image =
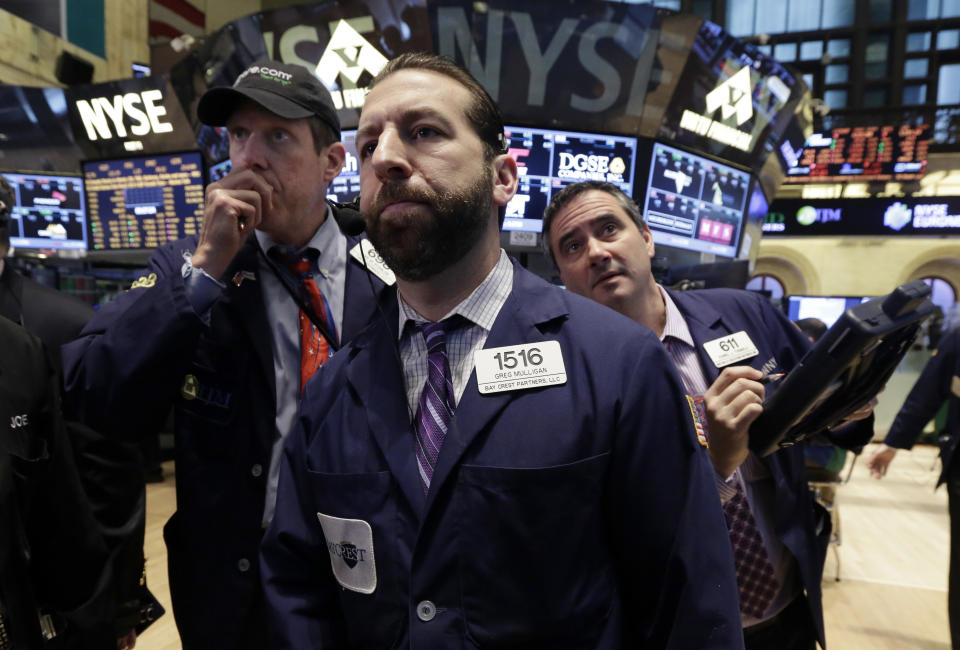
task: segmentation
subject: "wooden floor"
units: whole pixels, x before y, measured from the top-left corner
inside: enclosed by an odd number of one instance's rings
[[[827,637],[831,650],[950,650],[946,610],[949,528],[944,488],[933,492],[939,470],[935,449],[926,446],[898,454],[882,482],[869,477],[865,461],[874,450],[869,446],[856,464],[850,482],[840,488],[838,501],[842,524],[842,543],[839,548],[841,581],[835,581],[837,565],[833,549],[828,556],[823,583]],[[175,506],[172,462],[164,465],[166,482],[148,486],[146,544],[148,585],[169,611],[139,638],[137,650],[174,650],[180,647],[170,606],[162,528]]]

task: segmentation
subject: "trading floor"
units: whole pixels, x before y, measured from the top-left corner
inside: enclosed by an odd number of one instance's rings
[[[882,482],[870,478],[865,461],[877,446],[871,444],[854,464],[850,481],[838,489],[837,506],[841,515],[840,579],[837,583],[837,555],[831,546],[826,564],[824,579],[824,605],[828,644],[832,650],[950,650],[946,608],[949,532],[945,490],[933,491],[940,470],[935,448],[927,446],[899,452]],[[169,611],[138,640],[137,650],[175,650],[180,647],[170,605],[162,527],[175,508],[173,462],[164,464],[166,482],[147,486],[147,523],[145,547],[149,587]],[[850,454],[842,476],[846,477],[852,458]]]

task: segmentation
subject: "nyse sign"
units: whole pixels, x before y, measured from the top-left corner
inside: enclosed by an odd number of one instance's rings
[[[461,63],[475,75],[507,115],[514,119],[527,117],[533,121],[544,121],[543,108],[549,106],[552,120],[572,121],[581,125],[602,120],[604,114],[636,119],[642,114],[656,54],[659,35],[655,10],[650,6],[623,5],[598,5],[602,11],[560,11],[551,3],[517,2],[483,2],[484,11],[474,11],[478,3],[449,1],[430,5],[436,51]]]
[[[129,130],[132,135],[144,136],[150,133],[167,133],[173,130],[173,124],[162,119],[166,114],[166,109],[163,105],[163,93],[159,90],[146,90],[140,93],[131,92],[110,97],[96,97],[89,100],[81,99],[76,101],[75,105],[89,140],[94,141],[99,138],[106,140],[115,137],[124,138],[128,137],[126,122],[131,121]]]

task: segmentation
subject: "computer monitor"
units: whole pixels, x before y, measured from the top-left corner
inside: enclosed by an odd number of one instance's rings
[[[212,183],[220,180],[228,174],[232,169],[232,164],[230,159],[227,159],[209,166],[207,172],[207,182]]]
[[[191,234],[198,234],[201,229],[204,203],[203,165],[200,151],[161,154],[95,161],[86,161],[82,163],[88,207],[88,238],[90,251],[151,249]]]
[[[77,176],[58,173],[34,173],[4,172],[3,175],[14,190],[15,202],[11,210],[9,232],[11,245],[16,248],[26,249],[83,250],[87,249],[83,179]]]
[[[871,299],[873,297],[845,296],[818,296],[790,295],[787,302],[787,314],[791,322],[806,318],[816,318],[822,321],[829,327],[833,325],[848,308],[858,305]]]
[[[629,196],[633,196],[637,143],[636,137],[507,125],[505,129],[509,153],[517,162],[519,175],[517,192],[508,204],[502,230],[542,233],[542,216],[554,193],[572,183],[588,180],[606,181],[618,186]]]
[[[661,143],[654,143],[647,187],[641,203],[644,218],[652,233],[655,243],[730,258],[735,258],[742,231],[751,177],[747,172]]]

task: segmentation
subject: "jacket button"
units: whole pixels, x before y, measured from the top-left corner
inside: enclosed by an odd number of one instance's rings
[[[251,469],[251,473],[253,477],[259,477],[262,475],[263,471],[262,465],[258,463],[253,465]]]
[[[242,558],[237,562],[237,567],[240,572],[247,572],[250,568],[250,561],[246,558]]]
[[[429,622],[436,616],[436,608],[433,602],[429,600],[423,600],[417,606],[417,615],[420,620],[424,622]]]

